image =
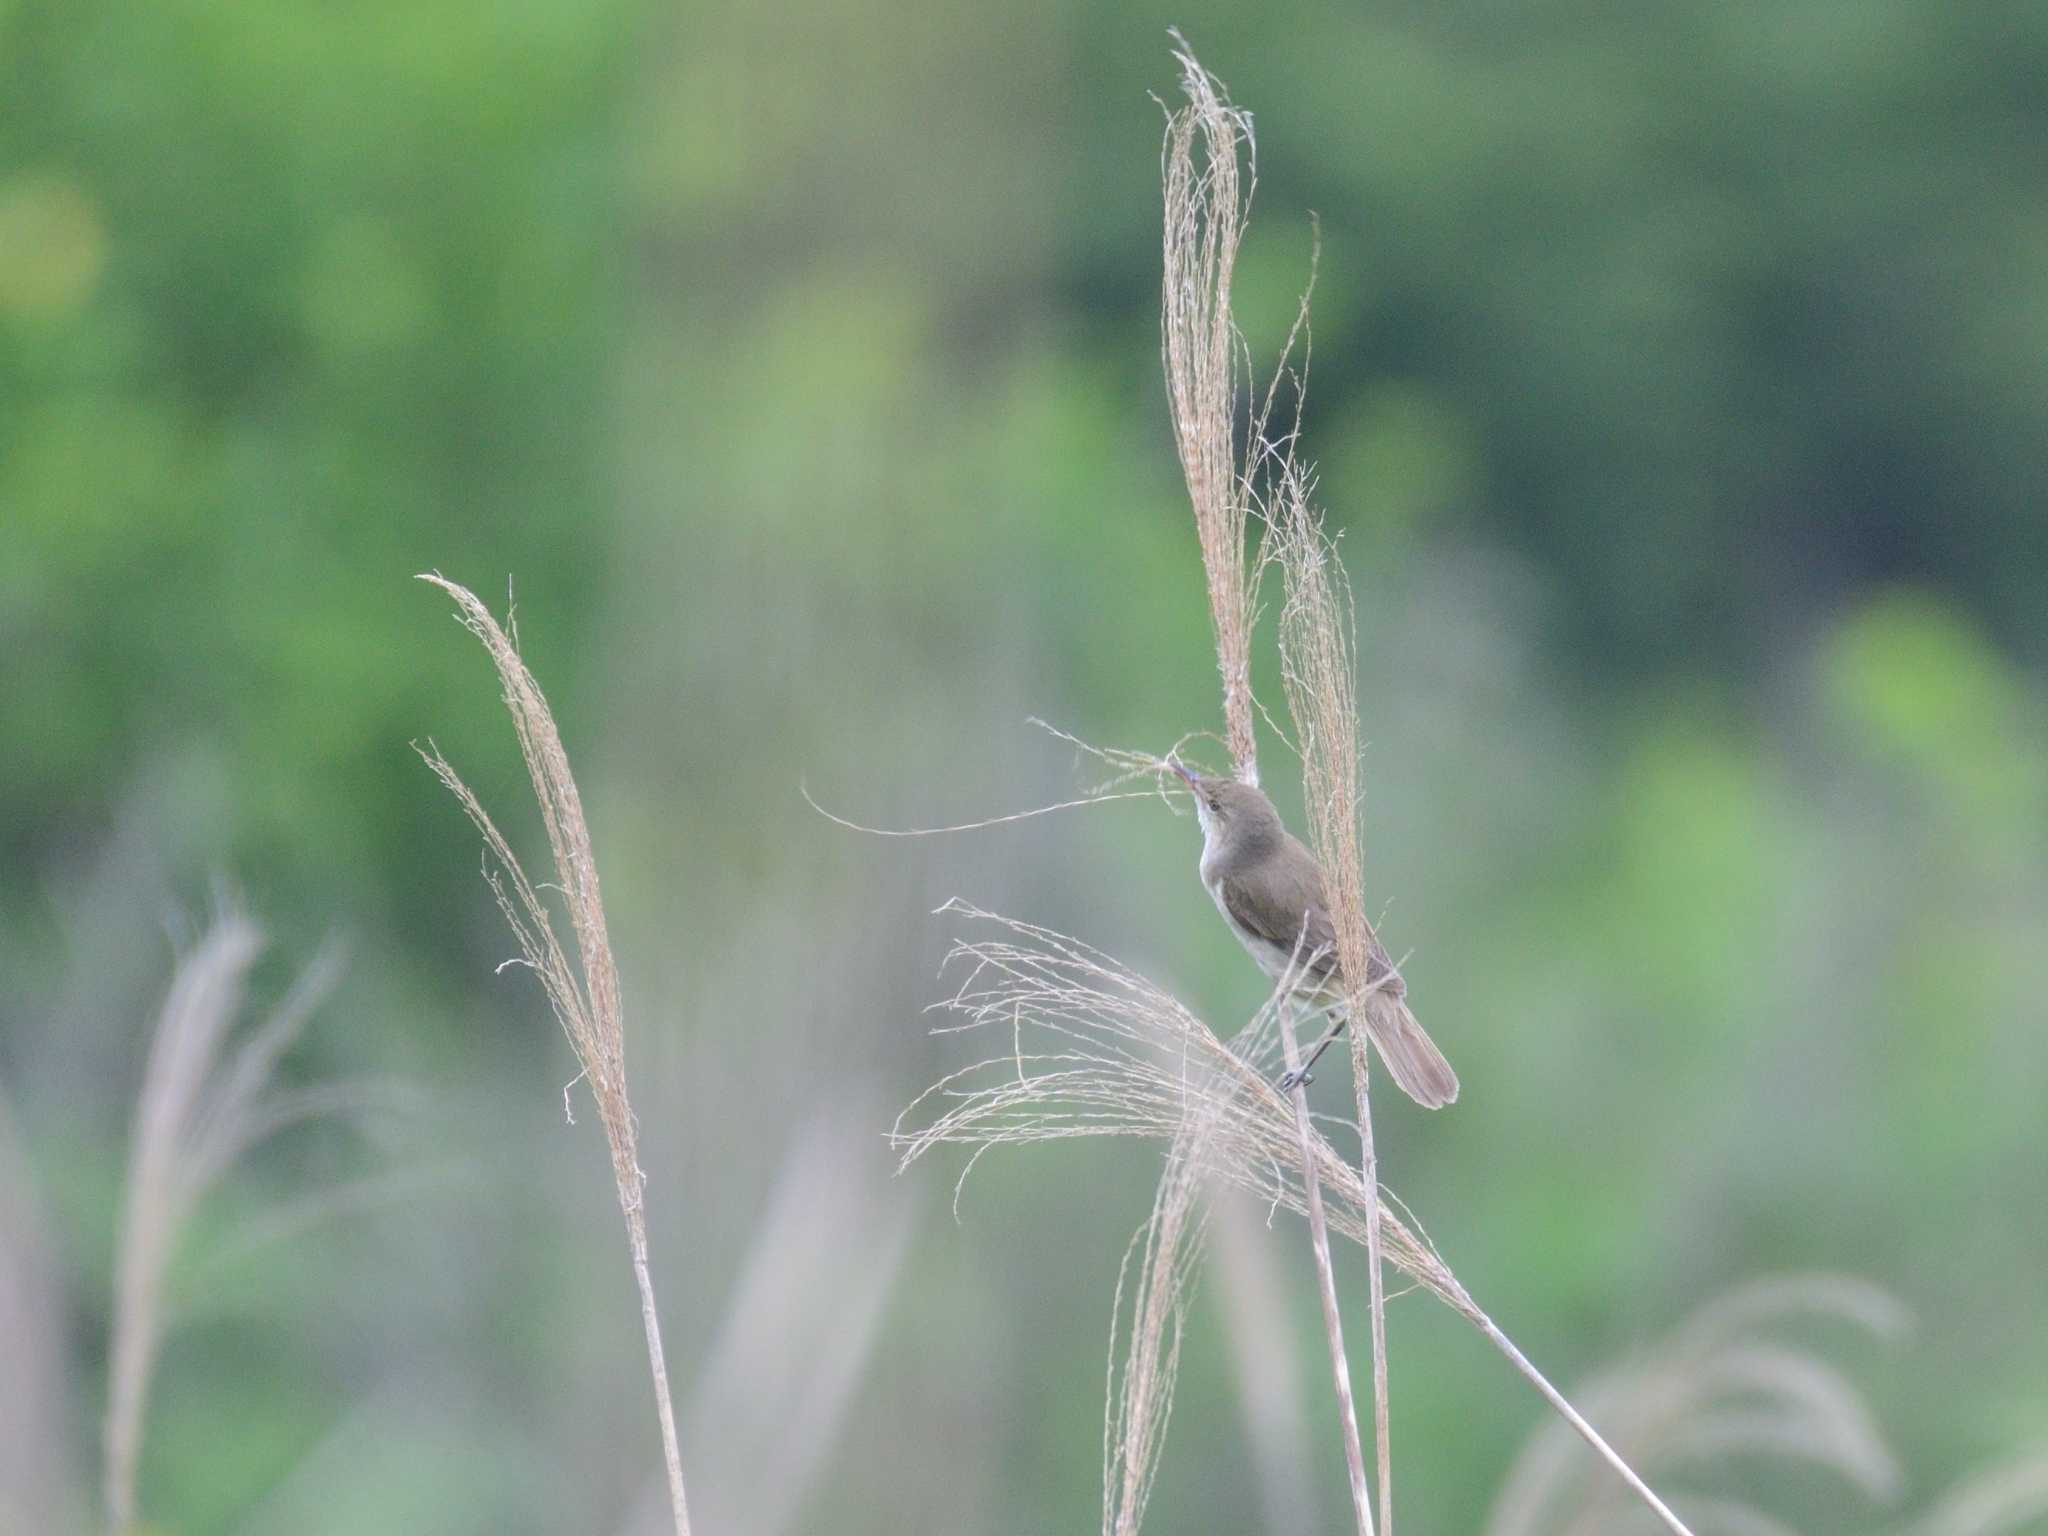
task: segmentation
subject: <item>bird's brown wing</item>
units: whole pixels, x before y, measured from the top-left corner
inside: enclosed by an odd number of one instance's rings
[[[1335,937],[1319,868],[1304,846],[1290,838],[1278,857],[1266,862],[1256,894],[1228,876],[1218,881],[1216,893],[1233,922],[1246,933],[1300,959],[1322,951],[1310,969],[1317,982],[1329,981],[1339,969],[1334,950]],[[1405,999],[1406,986],[1377,939],[1371,935],[1367,955],[1367,989],[1363,999],[1361,1022],[1397,1085],[1424,1107],[1437,1108],[1456,1100],[1459,1086],[1455,1072],[1416,1020]]]
[[[1219,881],[1219,893],[1234,922],[1245,930],[1295,956],[1319,981],[1337,973],[1336,935],[1328,909],[1321,871],[1306,847],[1290,836],[1284,854],[1264,862],[1265,884],[1258,899],[1240,883],[1227,876]],[[1399,997],[1407,988],[1375,935],[1369,933],[1366,984]]]
[[[1263,862],[1258,890],[1227,874],[1218,881],[1217,893],[1235,925],[1290,955],[1317,978],[1329,977],[1337,968],[1336,941],[1319,868],[1303,846],[1291,839],[1286,853]]]

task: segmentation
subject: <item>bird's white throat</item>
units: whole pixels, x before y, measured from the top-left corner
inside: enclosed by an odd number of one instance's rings
[[[1221,907],[1221,898],[1217,888],[1217,863],[1222,841],[1219,818],[1198,800],[1196,808],[1204,840],[1198,863],[1198,874],[1204,886]]]

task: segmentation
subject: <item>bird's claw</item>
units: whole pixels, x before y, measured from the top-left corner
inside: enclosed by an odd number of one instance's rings
[[[1278,1086],[1282,1092],[1291,1092],[1298,1087],[1304,1088],[1315,1080],[1307,1070],[1286,1072],[1280,1077]]]

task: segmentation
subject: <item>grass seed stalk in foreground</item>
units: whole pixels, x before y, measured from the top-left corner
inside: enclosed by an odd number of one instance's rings
[[[1221,88],[1174,33],[1188,106],[1169,114],[1162,160],[1164,195],[1162,357],[1177,449],[1191,501],[1203,557],[1224,705],[1227,744],[1239,779],[1258,784],[1250,651],[1256,616],[1256,565],[1247,566],[1246,536],[1253,488],[1240,467],[1236,430],[1238,358],[1242,347],[1231,309],[1232,276],[1257,177],[1251,116],[1234,108]],[[1254,438],[1263,430],[1263,417],[1252,424]],[[1239,145],[1247,160],[1240,176]]]
[[[1377,1154],[1370,1107],[1368,1039],[1399,1039],[1378,1033],[1372,1009],[1406,1004],[1377,998],[1367,984],[1375,957],[1385,960],[1365,911],[1359,728],[1353,668],[1354,609],[1341,562],[1310,503],[1310,481],[1288,453],[1269,510],[1273,554],[1282,568],[1286,595],[1279,626],[1283,681],[1300,752],[1310,845],[1324,876],[1340,976],[1344,976],[1362,1176],[1367,1192],[1367,1251],[1376,1456],[1381,1536],[1392,1534],[1390,1412]]]
[[[1109,1370],[1114,1371],[1133,1256],[1139,1258],[1121,1388],[1105,1400],[1103,1536],[1138,1536],[1156,1474],[1170,1416],[1188,1302],[1206,1236],[1207,1211],[1202,1199],[1202,1144],[1207,1129],[1204,1116],[1189,1115],[1171,1146],[1151,1215],[1135,1235],[1119,1270],[1109,1345]]]
[[[224,903],[204,936],[180,958],[154,1029],[136,1108],[115,1264],[102,1470],[103,1499],[111,1531],[134,1529],[139,1516],[138,1477],[151,1386],[168,1322],[170,1272],[199,1203],[253,1147],[289,1127],[322,1117],[364,1114],[391,1100],[389,1088],[371,1081],[343,1080],[280,1088],[275,1069],[339,978],[339,958],[331,948],[310,964],[264,1021],[235,1037],[251,969],[265,946],[260,928],[239,907]]]
[[[1250,684],[1248,643],[1256,620],[1258,578],[1268,558],[1281,566],[1287,592],[1280,628],[1281,665],[1302,759],[1311,845],[1325,874],[1340,973],[1354,979],[1346,1010],[1359,1023],[1350,1034],[1366,1211],[1375,1442],[1381,1536],[1392,1536],[1390,1419],[1378,1171],[1368,1091],[1366,980],[1375,943],[1364,905],[1356,703],[1351,672],[1352,613],[1340,566],[1308,504],[1308,482],[1294,458],[1307,367],[1295,380],[1296,429],[1278,447],[1266,443],[1267,425],[1297,339],[1306,332],[1309,301],[1305,293],[1272,383],[1247,422],[1241,459],[1236,442],[1237,359],[1244,346],[1231,317],[1231,280],[1257,174],[1251,121],[1175,33],[1186,106],[1170,114],[1162,157],[1164,224],[1162,342],[1171,408],[1204,563],[1223,693],[1226,734],[1238,778],[1257,785],[1255,703]],[[1308,1179],[1312,1239],[1359,1529],[1371,1530],[1338,1302],[1316,1179]],[[1263,499],[1267,528],[1257,561],[1246,571],[1248,514]],[[1291,1028],[1284,1028],[1290,1072],[1297,1071]],[[1239,146],[1247,160],[1240,193]]]
[[[643,1197],[645,1176],[638,1163],[636,1125],[627,1094],[620,987],[608,937],[595,860],[578,790],[554,720],[540,687],[520,657],[515,642],[470,591],[433,573],[419,577],[440,587],[456,601],[459,621],[482,642],[495,667],[546,828],[559,888],[569,915],[580,969],[569,960],[545,903],[479,800],[432,743],[416,749],[462,806],[486,841],[486,878],[519,944],[522,960],[537,976],[589,1082],[609,1144],[618,1198],[625,1218],[655,1392],[675,1528],[679,1536],[688,1536],[689,1528],[679,1449],[651,1277]]]

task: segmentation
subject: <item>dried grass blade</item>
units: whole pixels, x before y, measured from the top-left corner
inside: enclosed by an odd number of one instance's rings
[[[1248,564],[1245,537],[1252,495],[1239,452],[1236,415],[1241,341],[1232,316],[1230,286],[1257,175],[1251,117],[1230,104],[1227,92],[1174,33],[1187,106],[1169,113],[1162,152],[1163,219],[1162,357],[1177,448],[1193,508],[1204,563],[1222,687],[1227,741],[1238,777],[1258,783],[1250,661],[1257,566]]]
[[[580,796],[556,725],[541,688],[520,657],[514,640],[469,590],[436,574],[418,578],[441,588],[456,602],[458,619],[483,645],[493,664],[541,813],[576,946],[577,965],[572,965],[537,889],[477,797],[432,743],[416,750],[455,797],[485,839],[487,880],[517,940],[523,961],[536,973],[589,1081],[607,1137],[640,1303],[677,1536],[688,1536],[689,1524],[677,1434],[651,1274],[643,1197],[645,1176],[637,1160],[637,1128],[626,1089],[622,1000],[604,913],[597,867]]]
[[[1298,1081],[1290,1092],[1305,1175],[1307,1217],[1340,1416],[1342,1438],[1359,1536],[1373,1536],[1372,1502],[1367,1485],[1356,1406],[1348,1366],[1319,1178],[1316,1173],[1312,1130],[1304,1087]],[[1281,1004],[1278,1023],[1289,1074],[1298,1074],[1302,1064],[1290,1006]],[[1370,1228],[1377,1236],[1377,1222]]]
[[[1206,1214],[1199,1205],[1206,1117],[1198,1102],[1172,1143],[1150,1217],[1134,1236],[1119,1272],[1109,1345],[1109,1372],[1114,1375],[1123,1299],[1133,1253],[1140,1256],[1122,1383],[1105,1399],[1103,1536],[1138,1536],[1169,1425],[1188,1301],[1206,1235]]]

